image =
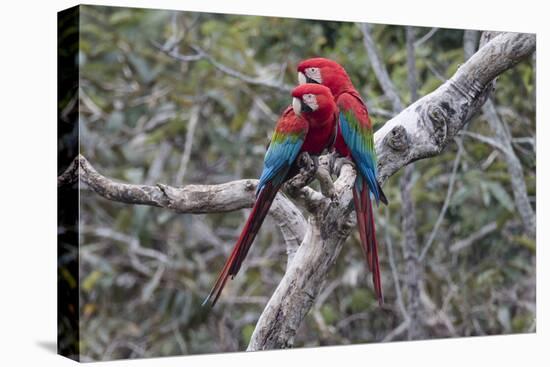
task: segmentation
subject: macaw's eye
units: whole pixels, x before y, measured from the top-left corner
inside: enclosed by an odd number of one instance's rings
[[[308,79],[308,82],[318,83],[321,84],[322,82],[321,73],[319,68],[314,67],[310,67],[305,69],[305,73]]]
[[[311,111],[316,111],[318,108],[318,104],[316,96],[313,94],[305,94],[302,96],[302,100],[306,106],[308,106]]]

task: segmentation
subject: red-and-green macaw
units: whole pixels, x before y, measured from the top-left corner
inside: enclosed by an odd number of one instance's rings
[[[383,299],[374,219],[371,198],[371,193],[378,206],[380,201],[387,205],[387,200],[377,180],[377,162],[373,136],[373,129],[366,105],[352,83],[344,68],[334,61],[323,58],[312,58],[300,62],[297,68],[299,83],[316,83],[329,87],[339,109],[339,130],[335,145],[336,151],[343,157],[351,158],[354,163],[358,172],[353,191],[354,201],[361,242],[372,276],[374,289],[380,305],[383,303]]]
[[[229,277],[234,277],[239,270],[259,229],[263,222],[278,191],[284,182],[297,174],[299,170],[295,163],[300,153],[305,152],[315,156],[320,154],[326,149],[330,149],[335,142],[337,130],[337,107],[329,88],[316,84],[305,84],[295,88],[292,92],[293,99],[292,104],[286,108],[277,123],[264,159],[264,165],[256,191],[256,200],[242,232],[216,281],[214,286],[202,305],[210,303],[212,308],[217,301]]]

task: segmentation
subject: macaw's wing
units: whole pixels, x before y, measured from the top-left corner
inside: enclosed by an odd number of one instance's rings
[[[264,166],[257,189],[257,195],[269,184],[275,187],[279,187],[285,180],[290,169],[297,158],[308,131],[308,124],[302,117],[296,116],[290,107],[288,107],[278,122],[273,135],[264,159]]]
[[[264,159],[264,168],[258,184],[256,200],[239,238],[217,279],[213,288],[203,304],[215,305],[229,277],[236,276],[265,218],[280,187],[284,182],[299,153],[308,130],[307,122],[294,114],[291,108],[287,108],[279,120]]]
[[[352,156],[360,175],[363,177],[372,193],[377,204],[381,201],[387,205],[387,200],[377,180],[377,165],[376,154],[374,148],[374,137],[372,125],[366,108],[360,98],[350,94],[343,94],[338,99],[337,103],[340,110],[339,117],[339,123],[342,136]]]

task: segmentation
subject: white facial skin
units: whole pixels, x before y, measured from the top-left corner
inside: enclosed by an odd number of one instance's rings
[[[292,106],[293,110],[296,115],[300,115],[302,112],[301,108],[302,104],[302,100],[312,111],[316,111],[318,108],[318,103],[315,95],[313,94],[304,94],[301,99],[294,97],[292,101]]]
[[[308,106],[310,107],[312,111],[316,111],[318,109],[318,105],[317,100],[315,95],[311,94],[304,94],[302,97],[303,102]]]
[[[320,68],[313,67],[309,67],[304,70],[305,74],[305,76],[311,79],[320,84],[322,84],[322,80]]]

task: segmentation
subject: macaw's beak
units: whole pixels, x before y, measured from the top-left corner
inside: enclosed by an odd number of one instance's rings
[[[308,83],[317,84],[322,84],[317,80],[313,79],[309,77],[302,72],[298,72],[298,77],[299,85],[300,85]]]
[[[304,112],[309,113],[313,112],[313,109],[301,99],[297,98],[298,97],[293,97],[292,103],[292,107],[294,112],[297,116],[299,116]]]
[[[301,100],[295,97],[293,97],[292,104],[293,112],[294,110],[295,115],[300,116],[301,112],[301,107],[302,105]]]
[[[298,79],[299,85],[306,84],[307,82],[307,78],[304,73],[300,72],[298,72]]]

